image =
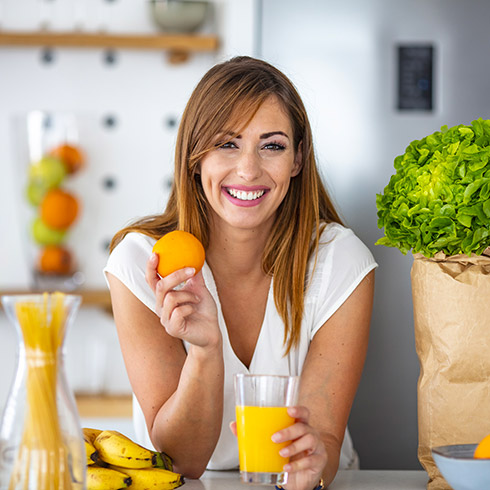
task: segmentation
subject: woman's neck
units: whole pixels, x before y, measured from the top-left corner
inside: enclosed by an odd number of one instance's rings
[[[206,254],[206,259],[208,264],[212,270],[214,275],[223,275],[235,278],[248,276],[249,277],[263,278],[264,274],[262,270],[262,261],[263,253],[269,233],[264,230],[244,230],[233,228],[224,229],[212,227],[210,231],[210,237],[209,244]]]

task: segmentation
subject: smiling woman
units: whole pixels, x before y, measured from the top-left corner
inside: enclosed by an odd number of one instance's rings
[[[376,263],[368,249],[340,220],[319,177],[314,154],[311,131],[305,108],[294,86],[279,70],[264,61],[240,56],[211,68],[197,85],[182,116],[175,152],[175,181],[164,213],[140,220],[115,234],[106,270],[121,347],[135,397],[135,429],[143,445],[163,450],[172,457],[176,470],[191,478],[198,478],[205,469],[228,469],[238,467],[237,439],[227,426],[234,428],[233,374],[240,373],[291,375],[302,376],[298,406],[289,409],[296,423],[272,436],[291,461],[283,469],[289,473],[288,490],[312,490],[322,479],[328,486],[339,468],[356,467],[357,460],[346,425],[351,405],[360,377],[367,348]],[[151,253],[155,241],[172,230],[184,230],[196,236],[204,244],[206,260],[201,272],[183,268],[161,279],[157,272],[159,257]]]

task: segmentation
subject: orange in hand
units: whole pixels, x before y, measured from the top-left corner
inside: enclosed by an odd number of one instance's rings
[[[65,230],[74,222],[78,214],[78,200],[71,194],[60,189],[54,189],[47,192],[42,201],[40,207],[40,215],[43,222],[49,227],[59,230]]]
[[[488,435],[482,439],[476,448],[474,454],[474,458],[479,459],[490,459],[490,434]]]
[[[159,262],[157,270],[160,276],[164,277],[180,269],[187,267],[191,267],[195,269],[196,273],[202,268],[205,258],[205,254],[204,249],[200,241],[193,235],[187,232],[176,230],[166,234],[157,241],[153,248],[153,252],[158,254],[159,258]]]

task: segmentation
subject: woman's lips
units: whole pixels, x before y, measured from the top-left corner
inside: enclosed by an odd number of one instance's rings
[[[251,207],[260,204],[270,189],[263,186],[243,187],[245,186],[234,186],[232,187],[223,187],[222,191],[227,199],[235,205],[243,207]]]

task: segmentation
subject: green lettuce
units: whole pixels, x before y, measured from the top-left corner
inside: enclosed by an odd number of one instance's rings
[[[442,250],[446,255],[467,254],[481,254],[490,244],[490,121],[480,118],[469,125],[460,125],[449,128],[443,125],[442,130],[410,143],[403,155],[397,156],[394,161],[395,173],[391,178],[383,193],[376,196],[378,227],[384,229],[385,236],[379,239],[375,244],[398,248],[404,255],[409,251],[431,257]]]

